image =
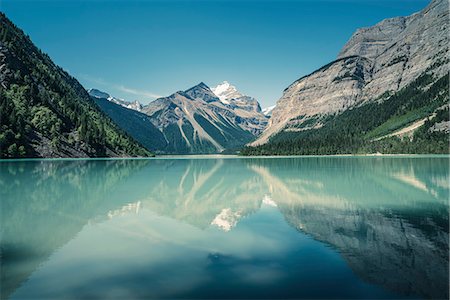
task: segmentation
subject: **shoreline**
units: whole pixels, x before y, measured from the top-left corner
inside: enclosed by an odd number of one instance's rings
[[[89,161],[128,160],[151,160],[172,159],[176,160],[189,159],[254,159],[295,158],[361,158],[365,157],[370,158],[422,158],[450,158],[450,154],[403,154],[341,154],[319,155],[286,155],[256,156],[246,156],[223,154],[206,154],[184,155],[162,155],[151,157],[98,157],[78,158],[74,157],[56,158],[22,158],[0,159],[0,164],[3,162],[26,162],[49,161]]]

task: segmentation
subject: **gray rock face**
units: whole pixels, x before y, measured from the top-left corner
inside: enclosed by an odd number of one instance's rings
[[[208,103],[215,102],[219,101],[219,98],[213,93],[212,92],[208,86],[202,82],[201,83],[185,91],[185,94],[189,96],[191,98],[195,100],[197,100],[204,101]]]
[[[358,29],[339,53],[338,58],[342,58],[355,55],[362,56],[373,59],[380,55],[386,45],[392,42],[399,34],[405,30],[407,17],[396,17],[394,18],[386,19],[372,27],[362,28]]]
[[[448,20],[449,16],[447,0],[433,0],[425,9],[420,12],[407,17],[399,17],[385,20],[372,27],[357,30],[340,52],[337,60],[296,81],[288,87],[274,109],[268,127],[258,139],[251,145],[258,145],[266,143],[274,134],[284,130],[295,131],[298,125],[309,119],[320,116],[338,113],[365,102],[376,100],[384,93],[398,91],[426,72],[430,73],[437,79],[445,75],[448,71],[449,66],[448,51]],[[318,122],[312,127],[316,128],[322,125]]]
[[[203,82],[185,91],[179,91],[167,97],[158,99],[143,108],[143,112],[150,116],[154,125],[163,133],[170,146],[168,151],[172,153],[217,153],[227,149],[239,147],[250,141],[263,130],[267,123],[266,117],[255,109],[247,109],[242,103],[247,100],[247,96],[242,96],[235,104],[222,102],[220,98]],[[251,97],[251,101],[256,101],[256,105],[259,109],[258,102]]]
[[[450,132],[450,121],[441,121],[443,122],[435,123],[429,130],[429,131],[434,132],[444,132],[447,134],[449,134]]]
[[[243,94],[236,89],[237,88],[226,81],[223,81],[222,83],[211,89],[214,93],[219,98],[221,102],[229,106],[234,109],[241,109],[246,111],[258,113],[262,113],[262,111],[258,101],[254,98]]]
[[[254,98],[243,94],[236,89],[236,87],[225,81],[211,89],[220,100],[221,103],[226,107],[230,109],[238,116],[239,126],[240,126],[249,131],[256,136],[260,135],[266,127],[268,123],[268,118],[262,111],[259,102]]]

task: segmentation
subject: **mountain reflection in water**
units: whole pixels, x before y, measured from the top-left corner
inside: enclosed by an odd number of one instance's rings
[[[222,298],[242,297],[247,298],[401,298],[405,297],[448,298],[449,158],[403,157],[307,157],[301,158],[158,159],[144,160],[39,161],[0,162],[1,212],[1,298],[117,297]]]

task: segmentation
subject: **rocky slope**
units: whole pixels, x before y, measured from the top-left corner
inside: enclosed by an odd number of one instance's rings
[[[236,93],[237,98],[231,98],[221,95],[222,100],[203,82],[185,91],[179,91],[167,97],[158,99],[143,107],[143,112],[150,116],[153,123],[163,134],[168,143],[167,147],[162,151],[169,153],[187,154],[192,153],[217,153],[229,149],[237,148],[254,139],[257,134],[261,132],[267,122],[265,117],[262,113],[258,103],[255,99]]]
[[[357,30],[339,54],[337,59],[309,75],[300,78],[288,87],[274,109],[268,127],[258,139],[250,145],[255,146],[264,144],[281,132],[296,132],[323,127],[323,117],[338,114],[368,102],[379,100],[381,96],[391,95],[403,89],[425,74],[431,75],[433,79],[430,85],[448,73],[449,64],[448,55],[448,0],[433,0],[424,10],[410,16],[387,19],[371,27]],[[383,97],[386,102],[390,99]]]
[[[40,51],[25,34],[10,21],[4,14],[0,12],[0,154],[0,158],[27,157],[94,157],[117,156],[146,156],[151,154],[122,131],[105,115],[100,111],[79,82],[58,66],[53,63],[49,56]]]
[[[257,100],[254,98],[243,94],[238,91],[235,86],[232,85],[226,81],[211,89],[215,95],[219,98],[221,102],[227,105],[236,110],[242,110],[251,112],[262,113],[261,108]]]
[[[247,130],[252,132],[256,136],[262,133],[268,122],[267,117],[261,109],[259,102],[254,98],[243,94],[227,81],[225,81],[211,89],[214,93],[226,107],[232,110],[239,117],[246,120],[246,122],[242,122],[240,126]]]

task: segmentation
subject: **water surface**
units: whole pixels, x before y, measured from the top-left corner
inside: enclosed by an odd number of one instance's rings
[[[315,157],[291,158],[215,158],[211,159],[85,160],[45,160],[0,162],[1,212],[1,299],[120,298],[422,298],[447,298],[448,294],[449,157]]]

